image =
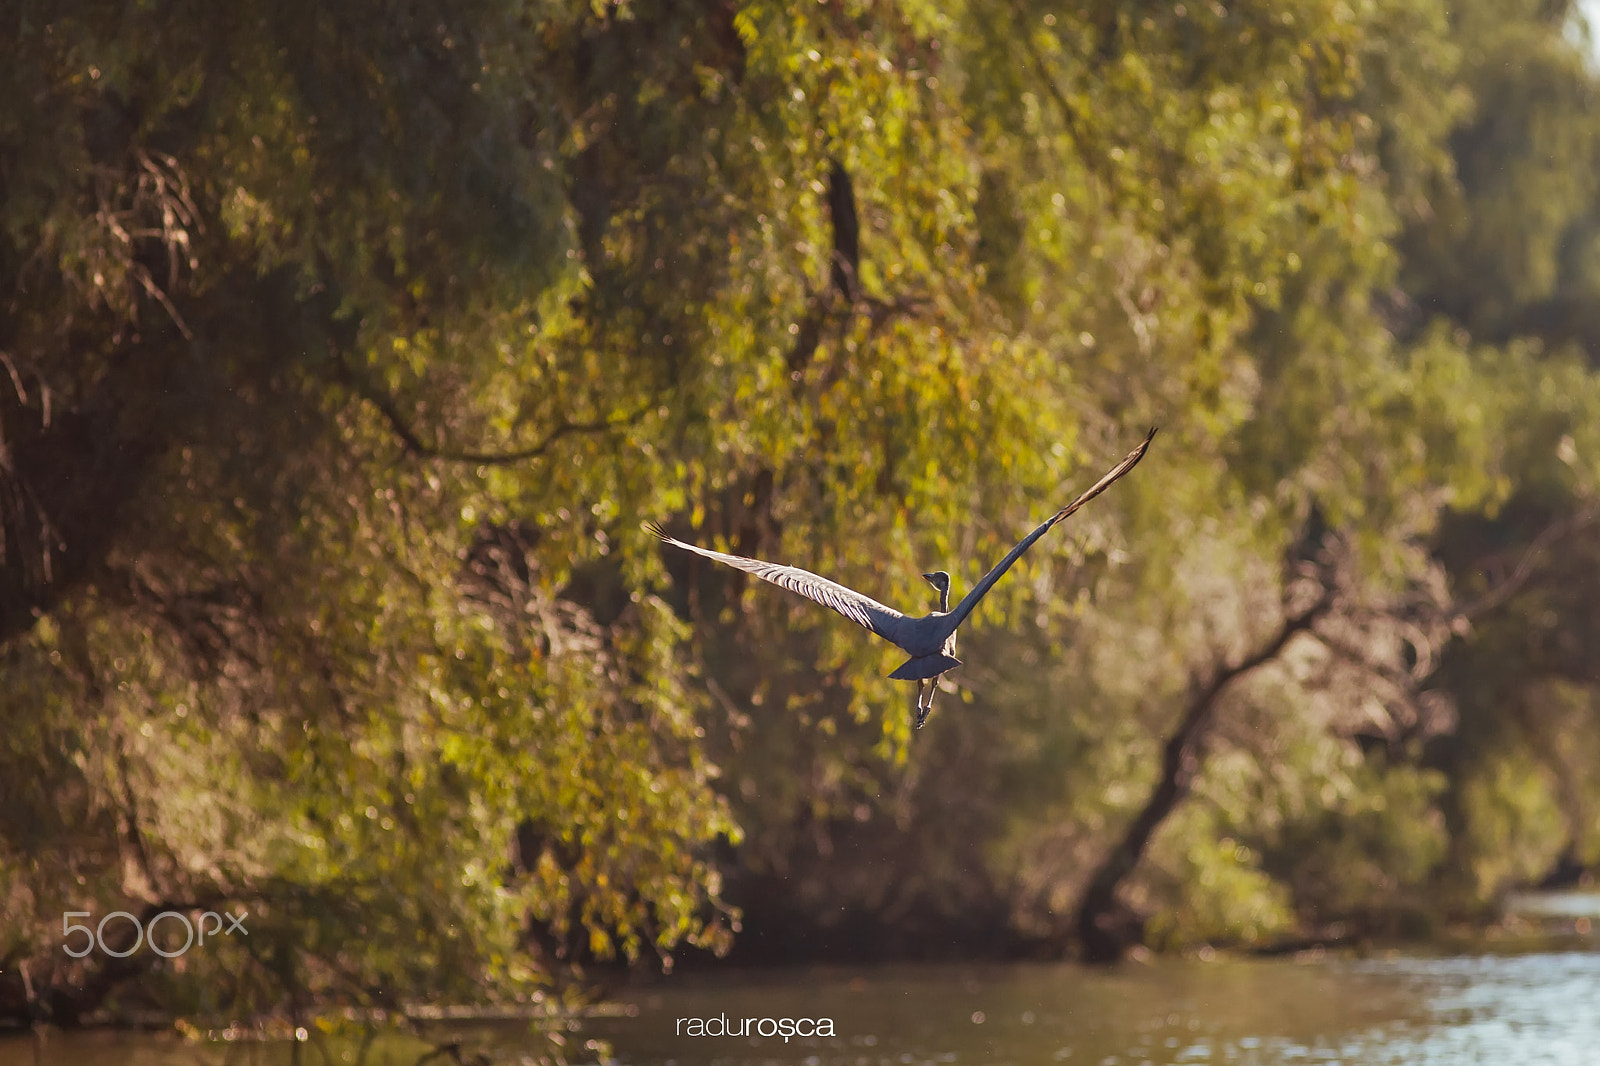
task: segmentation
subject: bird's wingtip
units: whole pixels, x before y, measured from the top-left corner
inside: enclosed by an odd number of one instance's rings
[[[647,521],[642,524],[645,531],[656,538],[664,541],[668,541],[672,539],[662,528],[659,524],[654,521]]]
[[[1159,427],[1151,427],[1144,439],[1130,455],[1136,462],[1143,457],[1157,433]]]

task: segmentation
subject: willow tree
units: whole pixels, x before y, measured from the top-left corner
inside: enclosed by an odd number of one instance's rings
[[[1433,3],[1125,5],[779,3],[126,5],[40,1],[13,5],[0,127],[0,263],[8,312],[0,326],[0,673],[0,968],[5,1010],[75,1018],[130,974],[195,1013],[334,1000],[402,1005],[419,994],[528,996],[590,958],[666,958],[682,944],[724,948],[735,928],[723,872],[785,885],[784,904],[818,924],[844,904],[904,923],[982,899],[1004,928],[1036,931],[1136,798],[1074,768],[1144,767],[1196,668],[1247,647],[1313,512],[1361,547],[1352,585],[1372,603],[1435,574],[1419,547],[1438,505],[1494,498],[1496,412],[1477,362],[1449,330],[1399,344],[1382,317],[1399,201],[1433,180],[1450,115],[1443,17]],[[1165,443],[1118,495],[987,599],[975,622],[1024,646],[1055,694],[972,674],[998,745],[954,749],[980,725],[946,703],[929,749],[909,748],[904,694],[881,681],[888,655],[833,618],[703,569],[668,569],[640,525],[653,517],[705,543],[788,560],[912,606],[930,561],[968,582],[1090,470],[1155,422]],[[220,945],[171,975],[147,955],[52,967],[60,913],[248,907],[256,952]],[[1158,873],[1179,877],[1226,840],[1239,798],[1212,791],[1157,855]],[[1320,718],[1293,734],[1287,794],[1312,795],[1352,744]],[[1294,676],[1263,702],[1289,721],[1316,695]],[[1254,860],[1230,859],[1256,900],[1276,890]],[[972,775],[971,804],[935,787],[958,768]],[[1179,916],[1216,896],[1184,887],[1166,905]],[[1391,787],[1341,770],[1345,797]]]
[[[737,67],[742,47],[725,16],[687,7],[666,22],[702,44],[645,67],[601,54],[620,24],[581,5],[411,4],[244,6],[22,3],[4,15],[19,60],[3,74],[4,399],[0,403],[4,580],[0,595],[0,900],[3,1009],[71,1023],[134,975],[176,1009],[220,1014],[327,999],[394,1006],[418,995],[528,997],[580,958],[664,954],[679,944],[725,945],[730,925],[705,847],[737,832],[715,790],[675,646],[681,629],[630,553],[622,595],[575,595],[631,536],[624,516],[679,507],[677,440],[705,441],[710,364],[678,358],[694,338],[608,312],[660,276],[643,232],[627,272],[586,244],[589,144],[616,82],[666,82]],[[152,952],[62,964],[60,914],[221,910],[250,910],[253,940],[192,951],[175,977]],[[638,170],[659,190],[690,151],[660,152]],[[703,214],[731,208],[711,185]],[[693,280],[715,292],[716,270]]]
[[[805,808],[827,813],[902,752],[907,725],[860,641],[764,607],[738,642],[787,650],[748,688],[703,628],[688,640],[639,519],[675,515],[708,538],[777,551],[893,597],[928,547],[978,556],[1008,542],[1030,496],[1052,496],[1085,455],[1078,434],[1120,450],[1116,412],[1093,413],[1057,350],[1011,330],[981,286],[983,158],[968,121],[959,45],[974,23],[925,5],[883,10],[788,5],[628,7],[404,4],[133,8],[40,2],[14,10],[19,62],[6,71],[4,416],[4,883],[6,1009],[74,1021],[158,957],[52,966],[60,913],[249,908],[257,939],[196,957],[175,980],[150,978],[169,1004],[201,1013],[340,1000],[391,1005],[417,995],[522,995],[581,960],[725,945],[731,927],[707,846],[737,835],[705,734],[725,721],[718,691],[757,706],[773,680],[791,719],[762,742],[803,731],[802,757],[763,783],[780,829]]]
[[[1383,714],[1434,737],[1450,716],[1422,712],[1412,665],[1437,653],[1450,596],[1428,546],[1441,507],[1491,507],[1506,487],[1499,438],[1507,416],[1492,359],[1446,328],[1395,336],[1396,237],[1451,175],[1446,136],[1462,109],[1450,23],[1436,4],[1175,6],[974,4],[932,15],[912,10],[894,45],[925,50],[923,88],[959,116],[958,139],[938,141],[938,160],[967,159],[966,186],[949,190],[968,239],[940,248],[982,284],[948,305],[963,308],[962,349],[992,352],[993,382],[961,424],[892,419],[892,403],[860,408],[882,447],[834,451],[835,436],[789,435],[771,447],[812,446],[814,458],[783,473],[763,464],[689,524],[734,546],[848,575],[856,588],[903,588],[850,567],[857,529],[901,575],[954,561],[968,581],[1061,485],[1062,426],[1108,456],[1117,426],[1149,419],[1171,431],[1160,460],[1007,586],[968,636],[995,646],[960,675],[977,714],[948,714],[902,771],[853,757],[882,726],[857,708],[895,698],[862,681],[879,656],[844,628],[771,596],[747,599],[715,574],[690,574],[686,603],[717,643],[708,687],[733,735],[723,749],[747,829],[739,896],[809,930],[843,923],[844,933],[777,940],[783,953],[878,941],[890,949],[923,950],[937,934],[962,950],[1072,937],[1070,914],[1087,878],[1160,781],[1160,753],[1194,692],[1248,664],[1295,612],[1295,555],[1314,526],[1341,545],[1341,619],[1373,653],[1351,665],[1337,627],[1227,695],[1216,745],[1223,773],[1194,775],[1195,802],[1161,825],[1132,892],[1166,944],[1213,935],[1254,940],[1319,917],[1316,901],[1294,899],[1322,810],[1364,831],[1373,809],[1395,804],[1360,846],[1370,867],[1413,849],[1399,884],[1417,899],[1440,851],[1430,770],[1367,764],[1360,734],[1377,690]],[[942,310],[879,280],[917,201],[873,189],[885,109],[873,108],[843,138],[815,122],[851,86],[832,72],[890,51],[831,6],[790,30],[820,78],[793,91],[786,140],[846,162],[863,209],[858,251],[866,318]],[[884,505],[905,500],[920,552],[905,559],[899,509],[893,529],[815,524],[851,494],[830,479],[841,453]],[[789,298],[797,347],[799,384],[837,357],[815,303],[830,281],[819,265]],[[926,494],[895,478],[931,423],[939,430],[929,469],[975,471]],[[1404,638],[1411,603],[1433,610],[1423,647]],[[951,371],[939,361],[936,374],[898,378],[902,395],[943,386]],[[1023,419],[992,423],[1021,393],[1031,406]],[[822,398],[850,395],[850,374],[831,375]],[[969,460],[964,425],[989,435]],[[805,246],[829,251],[826,228]],[[895,350],[916,353],[914,331]]]
[[[1458,911],[1483,911],[1508,885],[1574,878],[1600,861],[1600,792],[1593,774],[1598,699],[1591,572],[1597,544],[1596,465],[1600,329],[1593,312],[1600,283],[1595,173],[1600,147],[1593,115],[1600,86],[1575,4],[1464,4],[1457,14],[1466,107],[1449,140],[1456,179],[1433,198],[1438,209],[1407,227],[1402,281],[1419,314],[1436,314],[1493,351],[1495,374],[1515,408],[1502,444],[1515,489],[1502,510],[1451,514],[1438,539],[1439,552],[1468,601],[1482,604],[1482,616],[1442,664],[1433,684],[1459,701],[1460,726],[1426,755],[1450,780],[1443,806],[1451,832],[1451,868],[1440,884]]]

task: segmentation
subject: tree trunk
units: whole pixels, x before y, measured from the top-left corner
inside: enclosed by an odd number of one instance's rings
[[[1101,964],[1119,961],[1142,936],[1142,920],[1117,898],[1119,889],[1141,860],[1157,829],[1185,798],[1200,773],[1222,693],[1235,680],[1277,657],[1297,633],[1307,630],[1332,607],[1333,591],[1326,587],[1317,601],[1300,613],[1286,617],[1278,632],[1266,645],[1237,665],[1223,667],[1190,701],[1176,729],[1164,746],[1161,777],[1143,807],[1090,879],[1079,906],[1077,927],[1084,960]]]

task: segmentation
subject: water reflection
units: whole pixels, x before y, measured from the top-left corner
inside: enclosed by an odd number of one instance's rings
[[[1460,1064],[1580,1064],[1600,1061],[1600,954],[1571,954],[1426,960],[1407,958],[1360,961],[1167,963],[1096,973],[1063,966],[815,971],[803,978],[777,974],[672,986],[632,998],[637,1017],[591,1026],[613,1041],[622,1063],[733,1066],[890,1066],[894,1064],[1061,1062],[1094,1066],[1185,1064]],[[839,1035],[834,1041],[677,1037],[678,1019],[720,1014],[734,1017],[831,1016]]]
[[[1066,1063],[1072,1066],[1347,1064],[1351,1066],[1549,1066],[1600,1062],[1600,953],[1351,960],[1168,962],[1096,972],[1069,966],[1028,965],[772,971],[680,977],[621,996],[620,1010],[584,1020],[568,1037],[568,1055],[581,1063],[588,1040],[608,1039],[623,1066],[905,1066],[958,1063]],[[277,1066],[291,1062],[290,1048],[187,1045],[147,1035],[54,1035],[44,1050],[24,1041],[0,1042],[0,1066],[104,1066],[128,1062],[140,1066]],[[477,1030],[496,1063],[530,1063],[545,1047],[519,1025]],[[415,1062],[418,1045],[391,1043],[368,1048],[371,1066]],[[301,1046],[306,1064],[359,1061],[350,1045]],[[740,1033],[773,1031],[775,1036],[686,1035],[731,1030]],[[833,1036],[782,1035],[819,1030],[825,1018]]]
[[[1428,999],[1434,1024],[1411,1038],[1390,1042],[1383,1058],[1371,1054],[1363,1061],[1430,1066],[1463,1063],[1578,1066],[1600,1062],[1600,956],[1590,952],[1499,957],[1476,957],[1427,960],[1397,960],[1367,965]]]

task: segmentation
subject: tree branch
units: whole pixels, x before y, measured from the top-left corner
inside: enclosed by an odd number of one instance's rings
[[[1193,695],[1174,732],[1165,743],[1161,778],[1142,809],[1090,879],[1079,908],[1078,930],[1086,961],[1109,962],[1120,959],[1131,941],[1125,915],[1120,909],[1116,897],[1122,883],[1136,867],[1157,829],[1189,792],[1199,774],[1222,694],[1236,680],[1278,657],[1294,636],[1311,630],[1315,622],[1333,608],[1337,592],[1332,581],[1326,581],[1316,601],[1298,613],[1287,616],[1273,638],[1239,663],[1222,667],[1203,688]]]
[[[1451,623],[1451,629],[1459,635],[1464,633],[1473,620],[1503,605],[1519,592],[1537,573],[1543,554],[1558,541],[1592,523],[1597,516],[1596,507],[1591,504],[1564,518],[1551,523],[1538,533],[1519,559],[1511,574],[1461,609]]]
[[[576,434],[601,432],[635,424],[658,404],[652,400],[629,414],[613,418],[574,422],[563,417],[542,440],[524,448],[501,452],[460,450],[426,442],[404,417],[391,397],[372,386],[341,361],[341,375],[357,395],[372,405],[380,414],[408,453],[420,458],[484,465],[508,465],[542,457],[561,439]]]

